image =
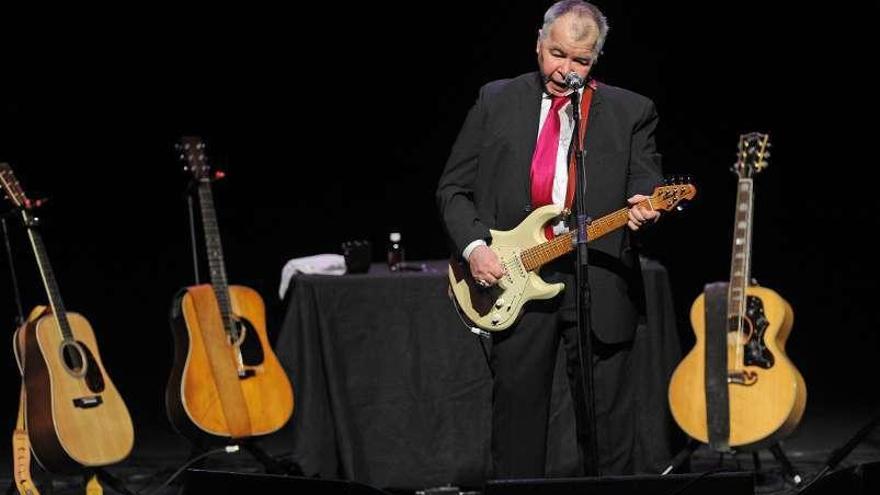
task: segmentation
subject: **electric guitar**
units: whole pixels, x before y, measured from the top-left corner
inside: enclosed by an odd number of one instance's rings
[[[228,285],[220,238],[210,183],[221,174],[212,174],[205,158],[203,142],[197,137],[184,137],[179,147],[182,158],[197,184],[211,283],[185,288],[174,300],[171,313],[171,324],[175,339],[175,361],[166,392],[166,406],[169,418],[178,431],[196,441],[212,441],[247,438],[272,433],[285,425],[293,413],[294,403],[293,391],[288,378],[271,348],[266,331],[264,302],[257,292],[247,287]]]
[[[773,444],[793,431],[801,419],[806,403],[806,385],[801,375],[784,353],[784,347],[792,327],[794,315],[791,306],[776,292],[750,283],[751,246],[753,207],[753,177],[767,166],[769,138],[766,134],[753,133],[739,136],[738,158],[733,170],[739,176],[730,277],[726,301],[727,309],[727,380],[729,407],[729,447],[758,448]],[[696,338],[696,345],[685,357],[673,373],[669,387],[669,404],[675,420],[688,435],[704,443],[709,440],[705,375],[706,369],[706,343],[705,292],[697,298],[691,307],[690,318]]]
[[[32,310],[25,324],[17,330],[15,338],[17,359],[23,366],[26,397],[26,422],[31,448],[37,461],[49,472],[71,472],[83,467],[99,467],[119,462],[126,458],[133,447],[134,431],[128,409],[105,369],[100,356],[94,333],[88,321],[80,314],[66,311],[42,238],[37,229],[39,221],[34,213],[37,203],[27,198],[8,163],[0,163],[0,184],[14,206],[20,210],[36,259],[49,302],[48,306],[39,305]]]
[[[526,303],[531,300],[552,298],[564,289],[564,283],[548,284],[539,277],[540,268],[545,264],[573,251],[577,237],[577,229],[546,241],[543,228],[546,223],[562,214],[562,207],[557,205],[547,205],[536,209],[514,229],[509,231],[490,230],[491,238],[490,246],[506,269],[506,274],[495,286],[484,288],[477,284],[465,262],[456,260],[450,262],[448,276],[454,302],[463,314],[475,325],[483,330],[500,331],[509,328],[517,319]],[[675,207],[682,201],[692,199],[697,192],[692,184],[676,184],[657,187],[652,196],[639,204],[647,208],[658,210],[669,210]],[[595,220],[586,226],[588,243],[626,225],[628,206]]]

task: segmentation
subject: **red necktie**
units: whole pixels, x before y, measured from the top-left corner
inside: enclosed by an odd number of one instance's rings
[[[561,124],[560,123],[559,111],[568,101],[568,97],[553,97],[551,107],[539,135],[532,161],[530,174],[531,182],[531,199],[533,208],[551,204],[558,150]],[[545,234],[549,240],[553,238],[552,226],[548,225],[545,228]]]

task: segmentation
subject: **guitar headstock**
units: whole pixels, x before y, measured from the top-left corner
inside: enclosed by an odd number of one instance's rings
[[[739,139],[737,155],[737,161],[733,167],[733,171],[737,174],[740,179],[751,178],[768,166],[768,160],[770,156],[769,148],[771,147],[768,134],[754,132],[740,135]]]
[[[6,192],[6,197],[16,208],[25,209],[27,210],[39,205],[32,201],[27,197],[15,176],[11,167],[8,163],[4,162],[0,164],[0,186]]]
[[[194,136],[184,136],[176,146],[177,149],[180,153],[179,158],[185,163],[184,170],[192,174],[195,181],[209,181],[213,179],[211,172],[211,168],[207,161],[205,153],[205,146],[200,137]]]
[[[683,201],[692,200],[696,194],[696,188],[693,184],[685,182],[677,182],[662,186],[656,187],[650,199],[652,205],[655,209],[667,211],[677,207]]]

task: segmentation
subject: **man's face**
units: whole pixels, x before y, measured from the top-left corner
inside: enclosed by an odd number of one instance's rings
[[[539,36],[536,50],[539,67],[545,82],[546,91],[551,95],[562,96],[568,93],[569,89],[564,84],[565,75],[573,71],[585,79],[592,67],[596,55],[593,51],[598,37],[598,28],[592,20],[586,19],[579,19],[571,15],[565,15],[556,19],[543,39]]]

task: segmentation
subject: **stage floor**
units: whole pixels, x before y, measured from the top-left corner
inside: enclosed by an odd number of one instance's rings
[[[816,404],[808,407],[803,420],[796,431],[783,444],[783,449],[797,471],[808,480],[821,469],[832,452],[841,447],[876,414],[880,413],[880,406],[865,404]],[[173,433],[169,427],[157,423],[148,425],[137,425],[139,433],[134,452],[124,463],[110,468],[110,472],[124,481],[132,491],[153,490],[189,457],[189,444]],[[752,456],[746,453],[719,459],[719,455],[702,446],[692,455],[691,472],[699,473],[719,469],[730,470],[751,470],[753,466]],[[203,468],[251,473],[263,472],[262,467],[248,453],[240,452],[235,454],[219,454],[211,457],[204,463]],[[785,493],[792,487],[783,483],[780,465],[767,449],[758,453],[766,476],[758,479],[756,493]],[[880,426],[869,433],[841,463],[838,469],[867,462],[880,461]],[[55,494],[83,494],[80,478],[71,477],[56,477],[53,486]],[[11,482],[11,463],[8,442],[2,442],[3,463],[0,467],[0,488],[5,489]],[[274,455],[284,457],[283,447],[267,441],[268,450]],[[180,486],[174,484],[153,493],[158,494],[178,494]],[[33,471],[38,482],[45,482],[47,476],[34,466]],[[120,493],[105,484],[105,494]],[[412,491],[431,487],[413,487]]]

